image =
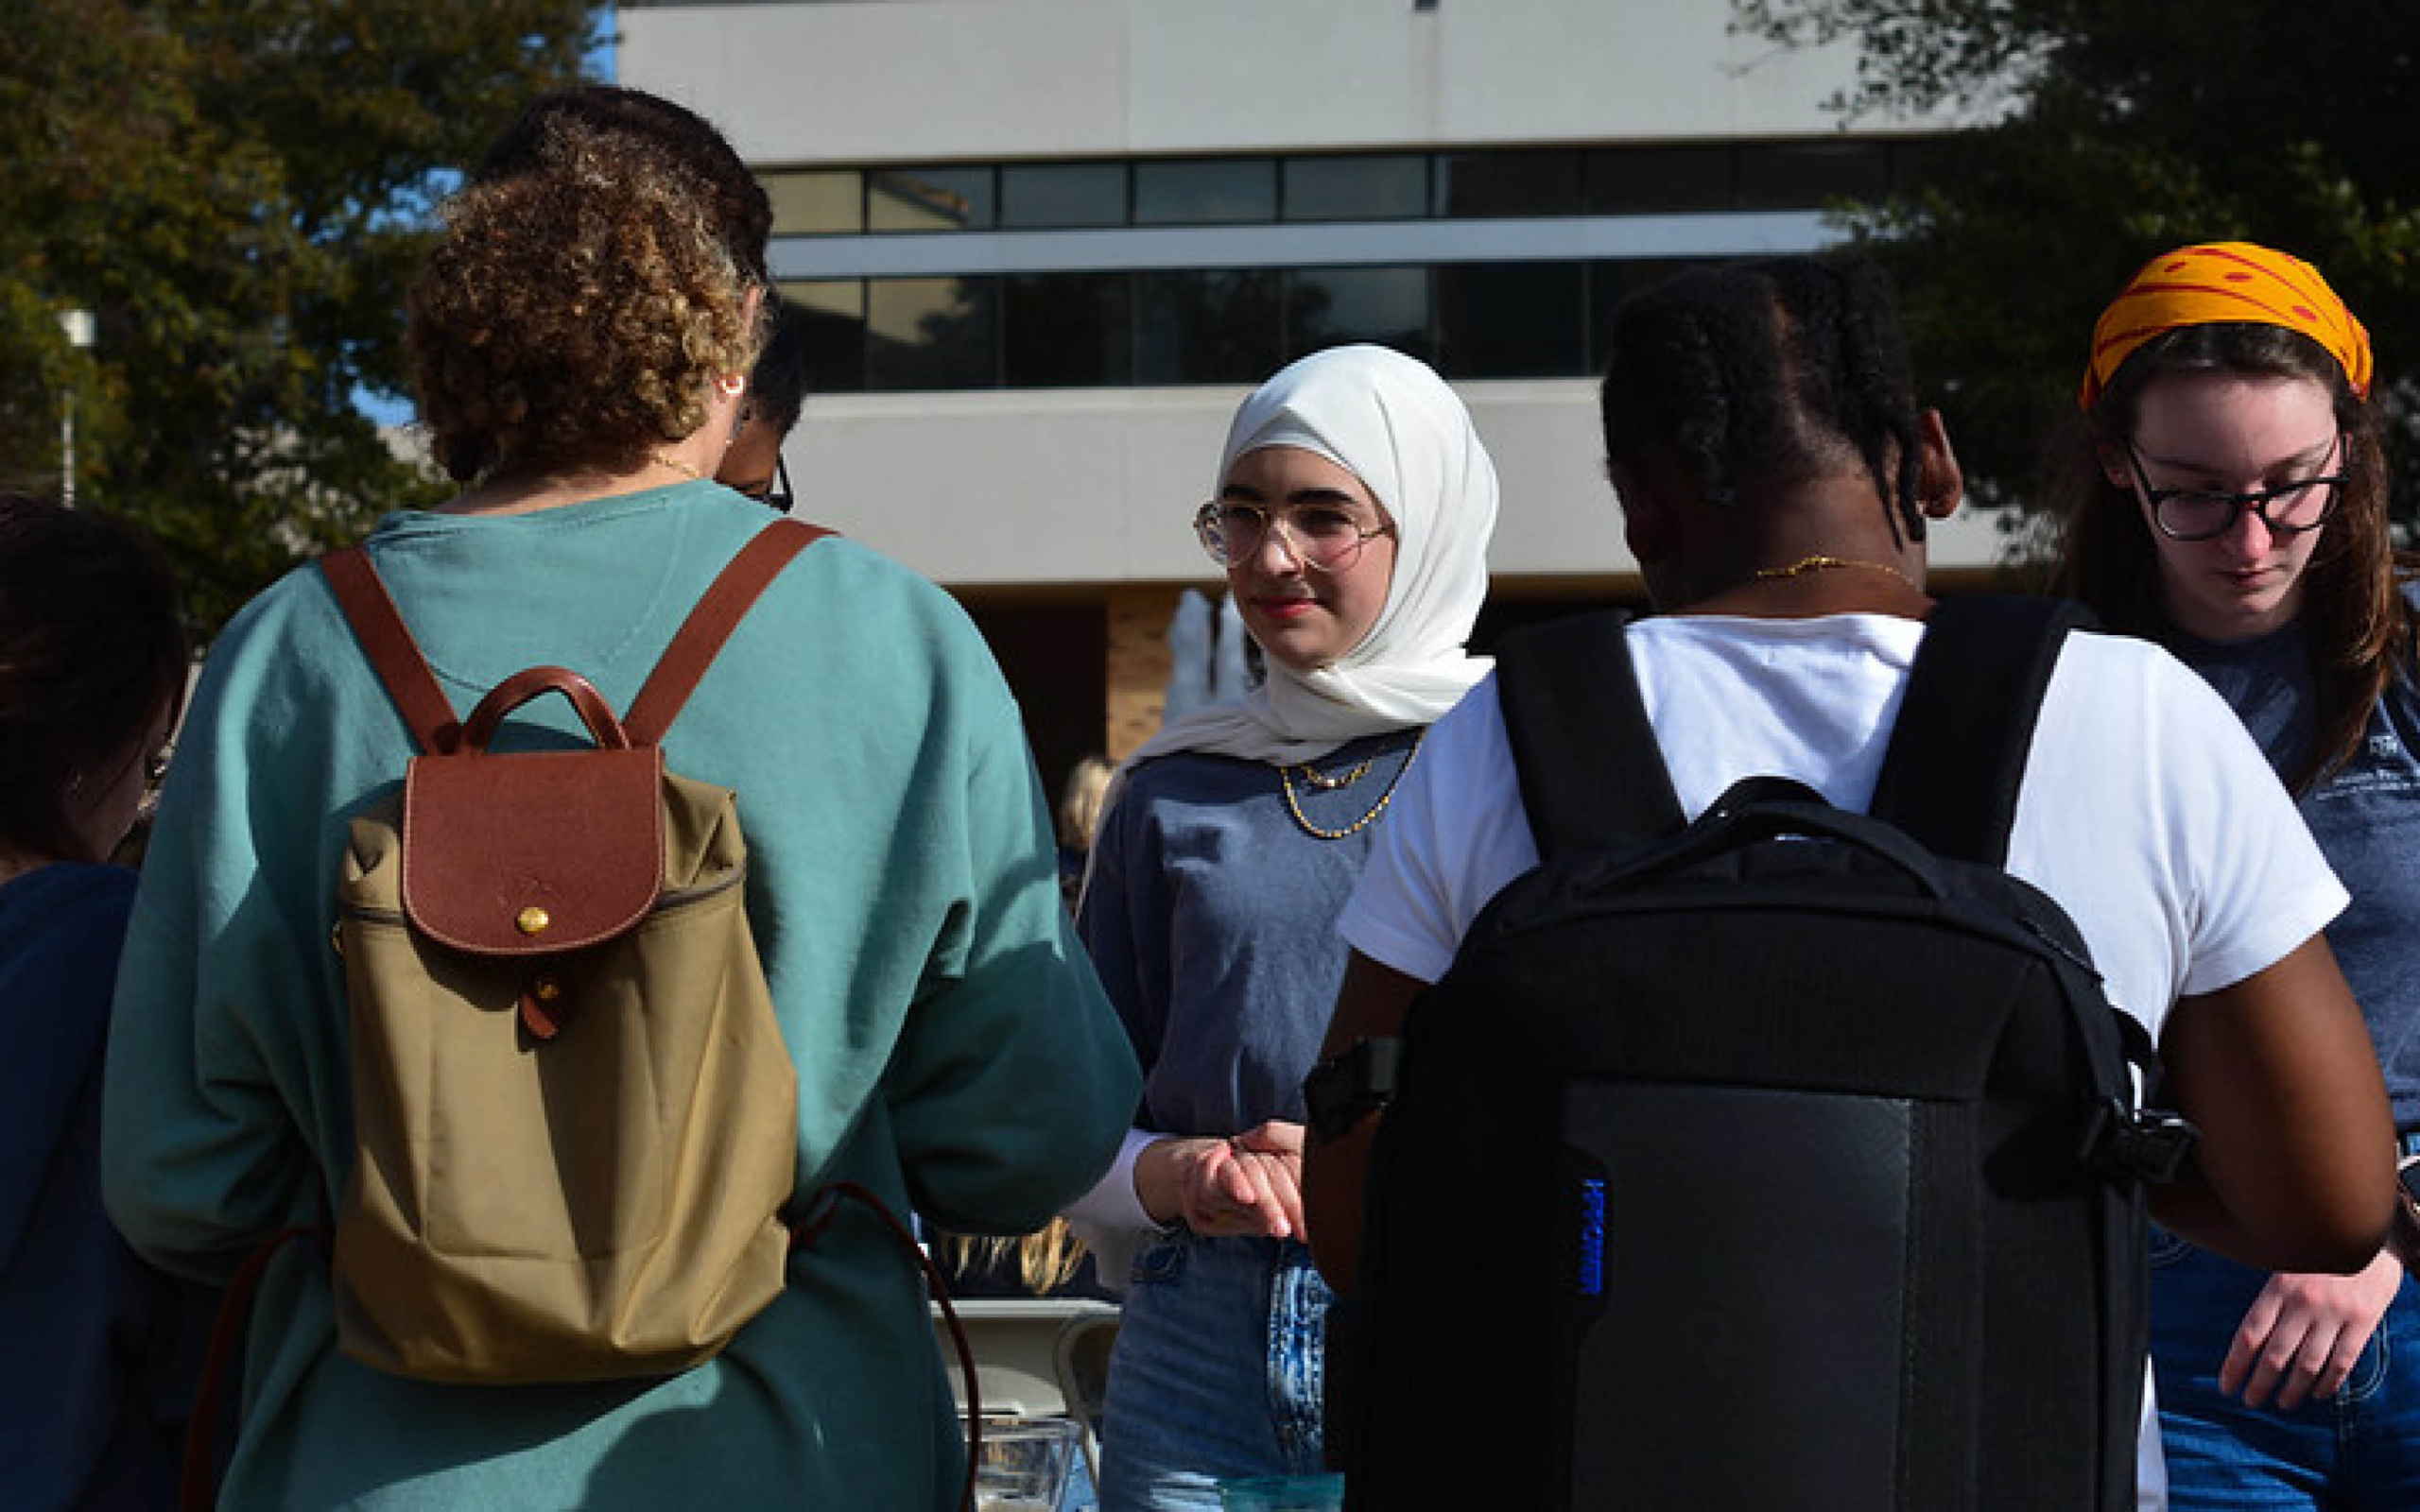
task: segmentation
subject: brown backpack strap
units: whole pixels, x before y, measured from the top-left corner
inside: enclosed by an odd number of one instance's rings
[[[982,1418],[977,1367],[970,1342],[954,1305],[946,1280],[914,1232],[873,1191],[852,1180],[836,1180],[825,1183],[810,1195],[804,1212],[790,1223],[791,1251],[812,1247],[835,1223],[842,1197],[853,1199],[873,1211],[894,1242],[921,1269],[932,1302],[938,1306],[959,1362],[963,1394],[968,1462],[960,1504],[961,1512],[975,1512],[982,1445]]]
[[[633,701],[623,725],[631,745],[653,745],[660,739],[742,617],[769,582],[800,552],[830,530],[786,518],[776,521],[753,537],[722,571],[685,621]],[[350,546],[322,555],[320,568],[372,664],[423,750],[436,753],[453,749],[460,735],[461,724],[364,550]]]
[[[320,569],[371,662],[421,747],[431,754],[450,749],[458,736],[460,723],[364,549],[356,546],[331,551],[320,558]]]
[[[255,1297],[269,1261],[291,1240],[311,1240],[321,1251],[323,1263],[332,1236],[322,1194],[323,1222],[318,1227],[293,1226],[276,1231],[251,1250],[225,1290],[216,1314],[182,1446],[179,1482],[181,1512],[209,1512],[216,1505],[220,1469],[218,1458],[226,1397],[240,1383],[235,1379]]]
[[[687,618],[630,707],[622,724],[632,746],[658,744],[735,627],[766,587],[804,548],[831,531],[791,519],[778,519],[755,535],[726,566]]]

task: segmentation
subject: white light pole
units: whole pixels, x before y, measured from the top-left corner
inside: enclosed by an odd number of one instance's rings
[[[64,387],[61,429],[61,502],[63,507],[73,507],[75,503],[75,462],[74,440],[75,392],[72,380]],[[88,310],[75,309],[62,312],[60,318],[61,328],[72,347],[79,351],[89,350],[95,343],[95,316]]]

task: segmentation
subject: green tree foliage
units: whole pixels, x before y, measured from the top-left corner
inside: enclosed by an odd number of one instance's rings
[[[78,502],[123,512],[155,532],[174,556],[199,627],[211,632],[248,596],[322,543],[357,535],[379,513],[439,492],[430,471],[396,457],[357,405],[363,393],[401,396],[403,297],[449,178],[531,94],[579,77],[601,7],[577,0],[16,0],[0,36],[0,483],[47,491],[58,485],[62,408],[73,395]],[[96,316],[97,341],[80,352],[62,335],[60,313],[80,307]]]
[[[2420,103],[2420,31],[2394,0],[1735,0],[1735,26],[1784,44],[1850,42],[1858,53],[1857,82],[1834,103],[1843,116],[1867,125],[1944,116],[1991,122],[1952,138],[1919,194],[1852,219],[1859,238],[1895,272],[1905,298],[1920,371],[1942,404],[1981,501],[2021,505],[2041,496],[2042,467],[2069,419],[2092,324],[2101,307],[2147,258],[2184,242],[2243,238],[2284,249],[2318,265],[2371,331],[2392,410],[2408,416],[2420,373],[2420,164],[2406,140]]]

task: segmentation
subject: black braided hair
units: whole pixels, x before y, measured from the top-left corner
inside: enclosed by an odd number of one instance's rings
[[[1687,270],[1626,298],[1613,313],[1600,410],[1609,462],[1625,463],[1660,450],[1685,466],[1707,502],[1722,508],[1860,458],[1911,540],[1924,539],[1924,515],[1918,499],[1923,420],[1889,274],[1867,257],[1849,254],[1757,260]]]

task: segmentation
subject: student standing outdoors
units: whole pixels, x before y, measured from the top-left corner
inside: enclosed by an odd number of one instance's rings
[[[1322,351],[1282,370],[1245,401],[1235,417],[1196,531],[1227,576],[1244,625],[1267,659],[1267,680],[1241,703],[1206,708],[1167,726],[1126,763],[1106,802],[1080,905],[1080,929],[1146,1070],[1146,1095],[1124,1158],[1079,1214],[1092,1235],[1141,1236],[1111,1371],[1102,1432],[1102,1502],[1108,1511],[1218,1507],[1219,1480],[1322,1469],[1322,1361],[1329,1294],[1310,1263],[1298,1189],[1304,1112],[1300,1091],[1343,966],[1334,918],[1407,775],[1419,767],[1423,729],[1460,697],[1486,665],[1463,649],[1486,591],[1485,551],[1497,507],[1495,469],[1460,400],[1431,369],[1402,353],[1365,345]]]
[[[136,885],[135,872],[111,863],[160,773],[191,668],[169,571],[148,541],[107,516],[0,492],[0,1501],[30,1512],[136,1512],[172,1505],[179,1452],[216,1301],[212,1292],[158,1272],[131,1253],[103,1212],[99,1172],[102,1060],[112,987]]]
[[[1055,883],[1050,823],[1012,696],[963,611],[929,581],[846,540],[824,539],[786,567],[740,623],[663,742],[672,770],[735,791],[750,848],[746,905],[797,1083],[796,1194],[837,1179],[972,1230],[1030,1229],[1088,1186],[1114,1154],[1139,1091],[1132,1057],[1074,936]],[[670,103],[641,95],[631,115],[540,100],[510,135],[515,145],[454,200],[410,300],[408,336],[423,422],[460,492],[438,508],[389,515],[365,545],[457,710],[534,662],[576,667],[622,710],[711,578],[775,516],[710,478],[740,413],[766,291],[764,196],[714,128]],[[316,1222],[350,1178],[354,1118],[343,968],[329,939],[349,819],[395,787],[413,741],[318,572],[303,569],[248,605],[212,649],[150,843],[109,1044],[103,1170],[112,1216],[145,1255],[197,1279],[222,1279],[274,1230]],[[789,1259],[786,1288],[711,1361],[673,1376],[575,1384],[442,1385],[384,1373],[339,1352],[326,1264],[309,1245],[278,1250],[255,1302],[224,1507],[658,1509],[675,1507],[949,1508],[959,1503],[965,1455],[919,1271],[871,1213],[851,1205]],[[571,712],[547,699],[507,722],[517,745],[576,738]]]
[[[2368,1023],[2393,1105],[2400,1155],[2420,1153],[2420,697],[2414,686],[2414,602],[2388,536],[2388,472],[2368,335],[2314,266],[2264,246],[2224,242],[2180,248],[2149,261],[2099,318],[2079,399],[2085,423],[2066,490],[2065,586],[2115,627],[2157,639],[2206,679],[2244,721],[2298,804],[2352,902],[2325,932]],[[2163,1233],[2154,1241],[2152,1341],[2173,1497],[2176,1507],[2379,1509],[2420,1506],[2420,1289],[2390,1248],[2351,1276],[2263,1270]]]
[[[1841,808],[1865,810],[1932,600],[1925,589],[1925,523],[1954,511],[1963,482],[1939,414],[1916,404],[1895,303],[1881,269],[1861,259],[1791,258],[1686,272],[1625,300],[1613,319],[1601,404],[1608,472],[1658,614],[1627,636],[1643,699],[1683,808],[1691,816],[1747,775],[1792,777]],[[2083,932],[2113,1003],[2138,1018],[2163,1049],[2175,1104],[2203,1125],[2198,1163],[2153,1200],[2168,1222],[2260,1263],[2356,1270],[2372,1255],[2389,1218],[2390,1134],[2374,1058],[2321,930],[2344,895],[2242,728],[2206,686],[2157,647],[2117,636],[2071,634],[2046,695],[2016,805],[2007,867],[2058,902]],[[1500,887],[1538,863],[1492,680],[1436,726],[1340,923],[1353,953],[1322,1054],[1398,1031],[1411,1000],[1444,972],[1472,919]],[[1322,1271],[1349,1289],[1359,1261],[1361,1177],[1379,1111],[1307,1155],[1306,1202]],[[1484,1194],[1441,1194],[1442,1221],[1485,1222]],[[1755,1452],[1756,1425],[1740,1423],[1740,1452]]]

